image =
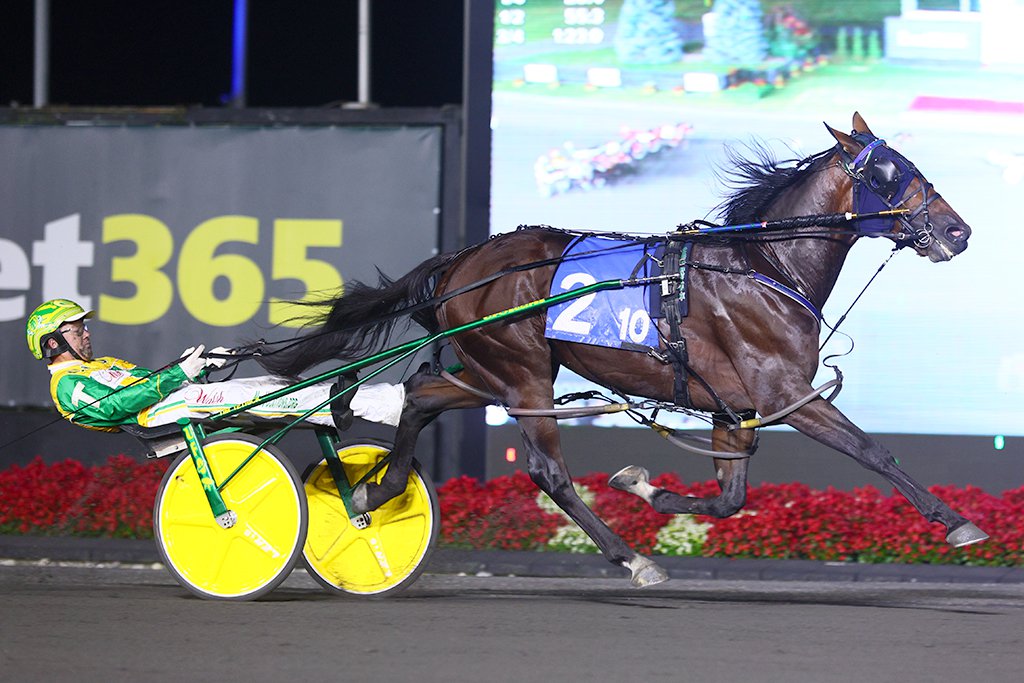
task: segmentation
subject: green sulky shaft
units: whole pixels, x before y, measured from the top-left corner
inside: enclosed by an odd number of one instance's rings
[[[619,279],[602,281],[553,296],[537,300],[494,313],[456,327],[410,341],[393,348],[382,351],[366,358],[302,381],[213,415],[209,420],[216,422],[239,414],[250,408],[257,406],[287,395],[293,392],[337,377],[344,374],[354,372],[387,359],[399,356],[389,366],[428,345],[437,341],[487,325],[542,309],[595,292],[614,289],[620,289],[626,286],[626,281]],[[304,415],[301,419],[323,406],[318,406]]]

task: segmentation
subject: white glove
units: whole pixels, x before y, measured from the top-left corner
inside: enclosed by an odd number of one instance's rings
[[[182,353],[182,359],[179,364],[186,377],[190,380],[195,379],[200,373],[206,365],[207,359],[203,358],[202,354],[205,348],[201,343],[198,347],[190,347]]]
[[[181,357],[184,359],[179,364],[189,380],[193,380],[201,373],[203,369],[210,367],[217,368],[223,367],[227,362],[228,358],[208,358],[203,355],[206,346],[201,344],[197,347],[190,347],[183,352]],[[214,347],[210,353],[225,355],[231,355],[231,350],[225,347]]]
[[[222,368],[227,363],[228,359],[223,357],[217,358],[210,357],[206,359],[206,367]],[[228,356],[233,355],[232,350],[226,347],[219,346],[214,348],[208,353],[224,356]]]

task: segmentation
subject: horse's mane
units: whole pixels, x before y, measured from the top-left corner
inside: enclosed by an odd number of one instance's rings
[[[719,179],[729,190],[725,200],[716,207],[718,216],[726,226],[763,220],[770,204],[778,198],[780,193],[821,168],[826,160],[834,153],[834,147],[801,159],[778,160],[766,145],[756,140],[745,145],[750,154],[746,156],[730,146],[726,150],[728,167],[720,167],[716,173]]]

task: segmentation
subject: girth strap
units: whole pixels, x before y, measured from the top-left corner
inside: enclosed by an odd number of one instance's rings
[[[684,407],[693,407],[688,387],[688,355],[685,339],[680,331],[681,313],[680,308],[687,306],[685,280],[685,270],[690,248],[692,243],[673,240],[669,240],[666,246],[663,261],[663,272],[667,275],[679,274],[679,279],[665,280],[662,284],[661,310],[669,331],[669,338],[666,342],[666,349],[674,371],[674,404]]]
[[[692,400],[687,381],[691,376],[713,399],[718,408],[718,412],[730,416],[733,424],[739,424],[740,419],[712,388],[708,382],[690,367],[686,341],[680,329],[680,321],[688,312],[688,297],[687,274],[693,243],[689,241],[668,240],[662,259],[664,275],[678,274],[679,278],[663,281],[661,303],[662,313],[669,331],[669,338],[665,340],[667,359],[660,354],[651,353],[664,362],[671,362],[674,370],[674,403],[682,407],[693,408]]]

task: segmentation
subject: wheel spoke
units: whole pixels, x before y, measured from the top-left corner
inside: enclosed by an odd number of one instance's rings
[[[357,595],[380,595],[404,588],[410,579],[421,571],[422,560],[430,545],[432,525],[436,514],[435,499],[420,476],[413,475],[404,492],[379,508],[369,512],[370,524],[365,530],[353,527],[325,462],[321,461],[320,465],[306,481],[306,490],[310,506],[310,528],[307,536],[306,559],[316,578],[332,590]],[[368,445],[352,445],[338,449],[349,481],[359,481],[387,452],[386,448],[370,455]],[[387,468],[371,477],[370,481],[379,484]]]
[[[173,511],[163,513],[164,522],[161,525],[166,528],[187,527],[194,527],[207,528],[216,525],[215,519],[212,512],[207,505],[205,510],[195,510],[197,509],[186,510],[179,508],[176,509],[172,508]]]
[[[233,529],[228,530],[221,530],[225,535],[221,542],[208,544],[210,561],[209,566],[212,571],[210,574],[209,579],[214,581],[220,578],[228,566],[231,553],[231,548],[239,534]]]
[[[204,597],[235,599],[251,599],[264,594],[282,581],[294,563],[305,526],[305,498],[290,463],[271,448],[263,448],[224,487],[221,494],[227,509],[237,514],[237,522],[227,530],[219,526],[190,463],[186,459],[175,465],[178,476],[168,479],[162,492],[158,541],[178,580],[193,592]],[[204,441],[203,447],[211,470],[221,481],[259,447],[259,438],[244,435],[216,436]]]
[[[294,537],[290,533],[284,540],[288,543],[288,547],[279,547],[277,542],[282,533],[270,532],[260,525],[257,520],[246,519],[237,526],[239,530],[237,535],[249,545],[261,552],[270,555],[275,558],[286,557],[294,547]]]
[[[377,524],[382,527],[415,519],[421,519],[430,516],[429,512],[429,507],[425,509],[420,509],[421,506],[415,506],[401,509],[387,515],[381,515],[382,519]]]
[[[394,575],[394,570],[389,561],[384,543],[380,539],[379,534],[374,533],[372,534],[367,534],[365,539],[369,547],[370,555],[373,557],[381,571],[382,575],[389,578]]]
[[[347,517],[347,513],[333,478],[328,474],[317,473],[306,482],[305,487],[312,487],[312,491],[306,490],[307,498],[317,506],[325,508],[343,517]]]
[[[324,566],[330,566],[339,559],[342,555],[346,554],[355,543],[362,540],[358,530],[353,527],[345,530],[342,534],[340,532],[324,553],[318,560],[318,563]]]
[[[247,509],[250,513],[254,511],[264,503],[283,485],[291,488],[287,477],[283,477],[282,472],[266,467],[256,469],[240,480],[241,475],[227,485],[221,494],[230,498],[234,504],[241,508]],[[263,476],[257,476],[265,471],[268,473]]]

